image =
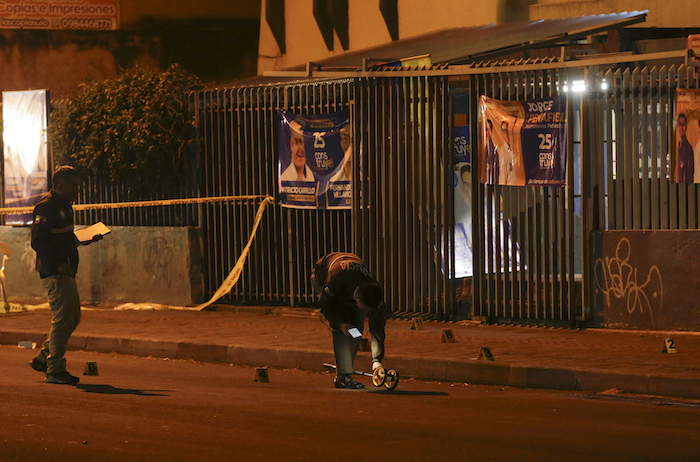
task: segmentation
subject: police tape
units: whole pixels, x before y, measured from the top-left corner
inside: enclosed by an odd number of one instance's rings
[[[232,270],[222,284],[209,301],[194,307],[184,307],[183,309],[199,311],[210,305],[223,296],[229,293],[238,280],[242,271],[246,259],[264,212],[266,208],[269,204],[273,203],[274,199],[270,196],[265,196],[265,198],[259,206],[255,218],[248,242],[242,252]]]
[[[208,203],[246,201],[250,200],[271,198],[271,196],[265,195],[247,195],[243,196],[224,196],[201,198],[173,199],[167,200],[158,200],[108,203],[92,204],[74,204],[72,209],[81,211],[88,210],[97,210],[121,208],[162,206],[197,204]],[[0,208],[0,214],[16,214],[29,213],[33,212],[34,206],[25,206],[27,207],[4,208]]]
[[[266,195],[251,195],[249,196],[227,196],[208,198],[186,199],[178,199],[158,201],[124,202],[119,203],[83,205],[78,204],[73,206],[74,210],[88,210],[112,208],[138,207],[168,205],[174,205],[213,202],[228,202],[248,200],[263,199],[257,210],[253,226],[247,243],[232,270],[222,284],[209,301],[193,307],[186,307],[168,306],[167,309],[200,311],[230,292],[238,280],[264,212],[268,205],[274,203],[273,197]],[[24,213],[33,211],[33,207],[24,207],[20,208],[0,208],[0,213]]]

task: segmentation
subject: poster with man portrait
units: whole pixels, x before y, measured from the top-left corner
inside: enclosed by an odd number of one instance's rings
[[[353,146],[349,120],[349,111],[314,115],[300,115],[283,110],[279,110],[279,151],[278,172],[280,200],[283,206],[295,208],[328,209],[346,209],[352,207],[352,170]]]
[[[674,131],[675,135],[671,157],[672,161],[671,169],[673,181],[680,183],[700,183],[700,90],[694,89],[677,89],[675,98]]]
[[[517,185],[560,186],[565,185],[565,174],[567,143],[567,101],[565,96],[560,96],[522,101],[503,101],[481,96],[479,106],[479,152],[480,166],[479,177],[481,182],[486,184]]]

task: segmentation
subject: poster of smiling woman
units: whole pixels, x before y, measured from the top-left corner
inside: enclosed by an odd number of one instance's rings
[[[479,135],[480,181],[486,184],[518,185],[561,186],[565,184],[565,173],[567,142],[567,102],[565,96],[560,96],[522,101],[500,101],[481,95],[479,107]]]
[[[676,105],[675,116],[675,143],[673,143],[672,167],[674,181],[678,183],[700,183],[700,90],[692,89],[677,89],[675,101]]]
[[[352,208],[352,140],[349,122],[349,111],[315,115],[301,115],[279,110],[279,151],[278,172],[280,200],[283,206],[295,208],[330,209]]]

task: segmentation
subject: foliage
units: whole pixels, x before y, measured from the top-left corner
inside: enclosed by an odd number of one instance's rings
[[[202,87],[198,78],[175,65],[166,70],[131,69],[117,78],[92,84],[79,95],[56,106],[51,114],[48,129],[49,139],[53,152],[55,165],[71,165],[97,179],[123,182],[151,187],[167,182],[177,181],[190,169],[188,151],[195,135],[194,119],[188,109],[188,92]]]

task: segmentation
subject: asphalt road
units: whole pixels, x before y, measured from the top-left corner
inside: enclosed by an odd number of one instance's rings
[[[35,351],[2,345],[0,357],[0,462],[31,461],[230,461],[234,460],[325,461],[377,460],[382,461],[483,460],[522,461],[564,460],[569,461],[696,461],[700,459],[700,402],[624,395],[563,392],[405,380],[392,392],[373,388],[368,378],[360,379],[369,387],[361,391],[335,390],[332,385],[332,375],[293,370],[269,369],[270,383],[255,383],[255,368],[69,351],[69,371],[80,375],[81,383],[76,386],[44,384],[42,375],[27,366]],[[85,361],[97,361],[99,376],[82,376]]]

